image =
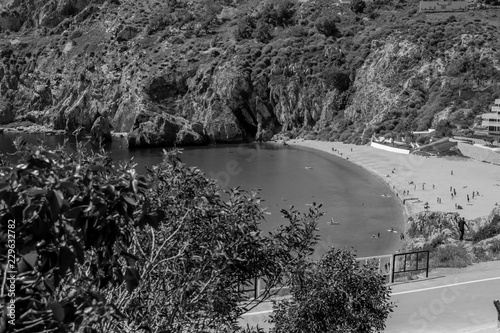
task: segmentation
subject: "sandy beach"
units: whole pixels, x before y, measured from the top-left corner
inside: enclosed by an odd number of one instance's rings
[[[414,155],[403,155],[382,150],[367,146],[360,146],[335,142],[331,142],[304,140],[290,140],[286,142],[293,146],[307,147],[320,150],[332,154],[356,164],[384,179],[393,190],[395,195],[405,202],[404,207],[407,216],[425,210],[424,205],[428,201],[429,211],[457,212],[468,220],[488,215],[494,207],[496,203],[500,204],[500,166],[465,158],[453,157],[426,157]],[[460,206],[464,209],[457,209],[456,205]]]

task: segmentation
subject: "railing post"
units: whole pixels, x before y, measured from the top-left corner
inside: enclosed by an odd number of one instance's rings
[[[427,252],[426,269],[426,278],[428,278],[429,266],[429,251],[425,251]]]
[[[259,295],[258,280],[259,280],[258,277],[255,277],[254,284],[254,289],[255,287],[254,294],[254,298],[257,299]]]
[[[396,255],[394,253],[392,259],[391,275],[391,283],[394,283],[394,275],[395,263],[395,259]]]

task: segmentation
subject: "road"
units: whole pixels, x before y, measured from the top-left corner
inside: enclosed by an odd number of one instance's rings
[[[397,306],[386,322],[386,333],[439,333],[454,332],[483,333],[496,331],[497,314],[492,301],[500,298],[500,262],[495,262],[476,265],[468,269],[444,276],[437,276],[431,279],[424,280],[408,283],[392,285],[391,299]],[[272,308],[272,303],[264,303],[242,318],[241,324],[258,325],[267,330],[272,326],[266,321]]]

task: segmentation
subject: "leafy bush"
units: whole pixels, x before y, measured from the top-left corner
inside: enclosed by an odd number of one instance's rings
[[[318,31],[319,32],[328,37],[338,37],[340,36],[340,32],[337,27],[336,25],[336,21],[337,21],[334,17],[328,16],[326,17],[322,17],[317,20],[315,24],[315,26]]]
[[[350,80],[349,73],[340,69],[336,67],[331,67],[323,71],[322,75],[326,86],[331,89],[336,89],[340,92],[343,92],[349,89],[350,85]]]
[[[254,29],[255,29],[255,20],[251,17],[247,15],[244,16],[238,20],[236,29],[234,31],[234,36],[237,41],[241,41],[240,40],[252,38]]]
[[[283,27],[291,25],[294,25],[294,13],[295,15],[297,5],[295,1],[291,0],[272,0],[264,6],[260,14],[260,19],[269,24],[273,26],[279,26]]]
[[[475,262],[481,262],[485,261],[489,259],[485,250],[480,246],[475,246],[472,248],[472,252],[474,256],[475,260]]]
[[[266,281],[263,299],[268,298],[281,281],[296,267],[300,267],[313,250],[317,217],[322,216],[315,204],[303,218],[298,212],[281,211],[291,223],[265,237],[258,228],[264,214],[258,196],[233,188],[223,200],[215,180],[208,180],[199,169],[185,167],[179,160],[176,152],[166,153],[164,163],[151,169],[148,176],[138,175],[132,162],[116,164],[103,153],[86,153],[81,145],[75,154],[69,154],[61,148],[50,150],[17,142],[19,160],[14,165],[6,161],[0,173],[0,256],[5,262],[8,254],[18,257],[15,301],[16,305],[16,329],[32,332],[38,331],[135,332],[140,330],[207,331],[233,326],[244,310],[239,305],[245,298],[239,286],[255,276],[262,276]],[[9,236],[14,230],[15,241]]]
[[[453,245],[449,244],[442,247],[437,248],[432,254],[432,261],[434,267],[454,267],[459,268],[466,267],[471,264],[471,259],[468,254],[464,246],[460,244],[458,245]]]
[[[353,0],[350,5],[350,8],[352,12],[357,13],[362,13],[364,10],[366,6],[366,3],[362,0]]]
[[[482,240],[490,238],[500,234],[500,221],[499,223],[500,218],[499,216],[495,216],[495,217],[490,223],[485,225],[472,234],[472,241],[474,242],[478,242]]]
[[[332,249],[325,254],[317,264],[301,267],[296,279],[292,280],[291,292],[293,296],[292,300],[285,301],[275,304],[271,320],[275,326],[273,331],[277,333],[286,332],[366,332],[383,330],[386,319],[394,306],[389,300],[389,288],[385,286],[384,279],[373,266],[367,265],[360,266],[351,252],[344,250],[336,250]]]
[[[445,243],[446,237],[444,234],[439,234],[439,235],[433,238],[430,244],[431,248],[434,249],[440,245]]]
[[[255,29],[252,35],[258,41],[262,43],[268,43],[272,38],[271,30],[272,28],[270,25],[261,21],[258,21]]]
[[[490,252],[491,250],[492,255],[496,257],[496,256],[500,255],[500,239],[494,239],[488,243],[489,247]]]

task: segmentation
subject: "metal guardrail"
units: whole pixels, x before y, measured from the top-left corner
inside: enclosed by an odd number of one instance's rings
[[[383,255],[367,257],[356,258],[356,260],[360,263],[368,264],[369,262],[376,264],[378,268],[378,272],[383,276],[385,277],[386,283],[390,283],[391,269],[391,265],[392,255],[390,254],[388,255]]]
[[[399,273],[403,273],[421,271],[425,270],[426,278],[428,277],[429,267],[429,251],[414,251],[412,252],[391,254],[367,257],[356,258],[359,264],[375,264],[380,274],[385,277],[386,283],[394,283],[395,275]],[[247,285],[239,285],[238,290],[246,294],[251,299],[258,299],[266,288],[265,281],[261,278],[255,277],[248,282]],[[272,289],[285,289],[290,287],[284,284]],[[396,259],[401,257],[401,260]]]
[[[395,282],[394,281],[395,274],[400,273],[412,272],[425,270],[426,278],[428,278],[429,266],[429,251],[424,250],[422,251],[415,251],[403,253],[399,253],[393,254],[392,262],[391,283]],[[401,261],[396,261],[398,257],[402,257],[404,259]],[[425,253],[425,259],[423,257]],[[425,262],[424,266],[422,264]],[[403,263],[403,265],[399,264]]]

